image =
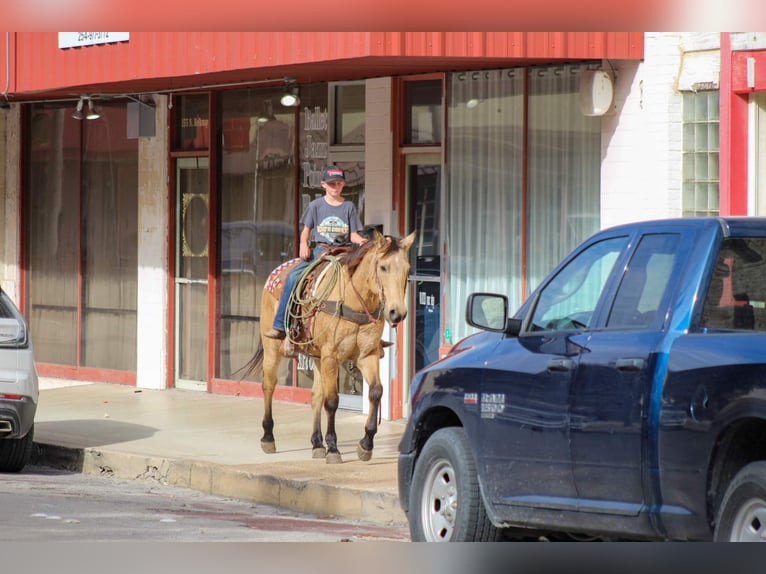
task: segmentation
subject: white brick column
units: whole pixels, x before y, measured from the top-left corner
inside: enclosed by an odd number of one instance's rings
[[[392,80],[387,77],[366,80],[365,151],[365,224],[382,224],[386,234],[400,235],[397,223],[397,215],[392,209],[392,199],[393,135],[391,131],[391,114]],[[390,382],[396,371],[396,345],[386,350],[385,356],[380,362],[380,375],[384,390],[381,402],[381,415],[383,419],[391,419]],[[369,414],[368,389],[366,382],[363,387],[363,413]],[[383,339],[391,341],[395,340],[395,334],[386,323],[383,333]]]
[[[138,209],[137,347],[137,387],[163,389],[167,388],[168,352],[167,346],[168,282],[169,271],[168,252],[169,193],[168,186],[168,96],[156,96],[156,137],[139,139]]]

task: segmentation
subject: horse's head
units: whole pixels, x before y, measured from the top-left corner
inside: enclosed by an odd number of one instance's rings
[[[393,328],[407,317],[407,307],[405,294],[410,267],[408,252],[415,239],[415,231],[402,239],[385,236],[376,231],[372,240],[374,242],[376,273],[381,291],[381,297],[384,305],[383,312],[383,317]]]

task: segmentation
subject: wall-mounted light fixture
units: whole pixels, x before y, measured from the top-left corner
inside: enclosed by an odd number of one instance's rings
[[[288,107],[294,107],[300,105],[299,89],[297,85],[288,83],[288,87],[286,92],[281,97],[280,102],[283,106]]]
[[[72,115],[72,118],[79,120],[80,120],[84,119],[84,115],[82,109],[83,109],[84,99],[80,98],[76,106],[76,108]]]
[[[100,114],[94,105],[92,100],[88,99],[88,111],[84,118],[91,120],[100,118]]]
[[[85,119],[92,120],[100,118],[100,114],[89,97],[85,96],[81,96],[72,115],[73,118],[79,120]],[[88,105],[88,109],[87,114],[83,112],[84,103],[87,99]]]

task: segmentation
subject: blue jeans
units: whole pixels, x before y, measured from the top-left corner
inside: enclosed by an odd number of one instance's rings
[[[326,247],[315,247],[309,260],[300,260],[296,266],[289,273],[285,281],[284,286],[273,322],[273,328],[281,331],[285,331],[285,317],[291,293],[302,272],[308,267],[310,263],[318,258],[324,252]]]

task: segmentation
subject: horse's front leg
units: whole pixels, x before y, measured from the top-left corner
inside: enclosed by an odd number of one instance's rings
[[[369,387],[368,397],[369,403],[369,411],[367,420],[365,426],[365,436],[359,441],[357,450],[358,458],[363,461],[367,461],[371,459],[374,446],[374,437],[377,432],[378,413],[383,392],[383,387],[380,380],[379,369],[379,355],[370,355],[357,361],[357,366],[361,372]]]
[[[322,385],[321,371],[318,365],[318,359],[315,359],[313,368],[314,378],[312,386],[311,402],[313,417],[313,431],[311,436],[312,450],[312,458],[325,458],[326,454],[326,450],[323,443],[323,437],[321,429],[322,409],[323,408],[324,396]]]
[[[339,365],[338,361],[333,357],[322,357],[320,360],[321,382],[324,408],[327,415],[327,423],[325,437],[327,448],[326,463],[342,463],[342,458],[337,446],[337,438],[335,426],[335,419],[337,410],[339,403],[339,398],[337,384]]]

